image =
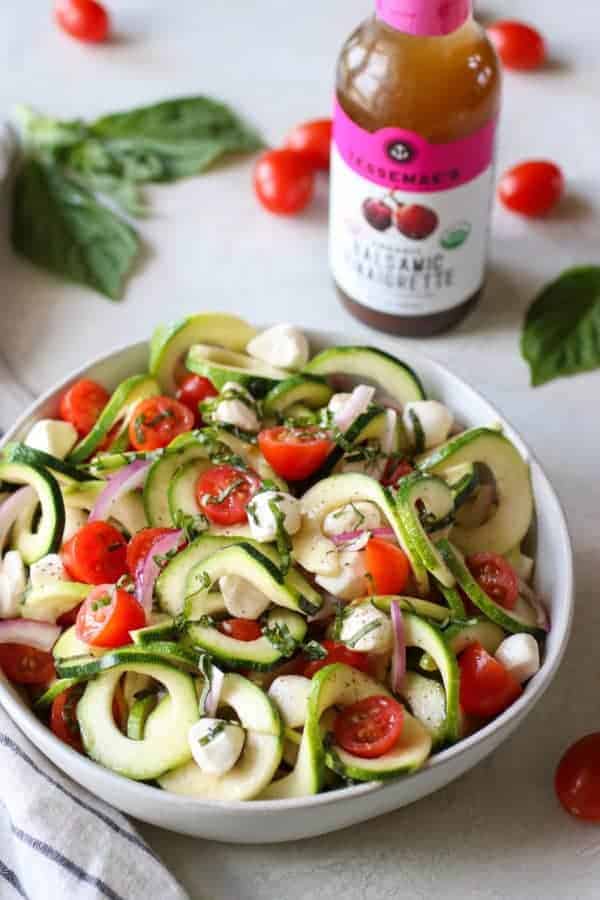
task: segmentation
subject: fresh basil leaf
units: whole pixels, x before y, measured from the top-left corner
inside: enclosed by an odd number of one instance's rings
[[[87,127],[82,120],[64,121],[41,115],[31,108],[25,105],[17,105],[14,110],[14,118],[25,145],[32,146],[37,150],[52,152],[77,144],[87,137]]]
[[[13,248],[34,263],[70,280],[90,286],[113,300],[121,299],[125,278],[129,273],[139,249],[139,242],[135,230],[104,206],[98,203],[89,191],[75,182],[55,167],[30,158],[26,160],[16,179],[13,200],[11,237]]]
[[[600,367],[600,266],[583,266],[566,270],[554,281],[545,287],[534,301],[527,312],[521,342],[521,351],[530,368],[532,386],[538,386],[557,378],[592,370]]]
[[[89,138],[69,149],[65,157],[66,164],[79,171],[109,174],[136,182],[163,182],[202,172],[225,153],[248,152],[261,148],[262,143],[256,132],[248,127],[227,106],[202,96],[170,100],[103,117],[89,126]]]

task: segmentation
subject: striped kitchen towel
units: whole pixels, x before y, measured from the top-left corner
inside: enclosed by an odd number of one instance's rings
[[[22,734],[0,707],[0,900],[133,900],[189,900],[188,896],[124,816],[94,797],[58,771]]]

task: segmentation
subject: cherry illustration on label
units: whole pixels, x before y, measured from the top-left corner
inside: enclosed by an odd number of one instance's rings
[[[406,237],[413,240],[424,240],[430,236],[438,226],[439,220],[437,214],[433,210],[428,207],[416,204],[407,204],[398,206],[394,214],[395,224],[398,230]]]
[[[391,227],[392,223],[392,210],[383,200],[379,200],[372,198],[367,198],[363,203],[362,207],[363,215],[365,219],[371,227],[379,231],[385,231]]]

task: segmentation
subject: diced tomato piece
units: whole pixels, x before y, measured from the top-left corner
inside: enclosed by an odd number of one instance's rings
[[[327,639],[321,642],[321,646],[323,647],[327,654],[325,658],[308,661],[304,666],[303,675],[308,678],[312,678],[316,673],[326,666],[335,663],[342,663],[357,669],[363,672],[368,672],[370,665],[370,658],[369,654],[353,650],[342,643]]]
[[[323,463],[333,448],[334,444],[327,432],[317,426],[293,427],[278,426],[260,432],[258,438],[260,450],[271,467],[283,478],[290,481],[297,481],[312,475]]]
[[[206,470],[199,476],[196,487],[196,496],[200,509],[211,522],[220,525],[242,524],[247,521],[247,504],[260,487],[261,481],[258,475],[250,469],[242,469],[224,463]]]
[[[131,643],[130,631],[144,627],[146,620],[146,613],[135,597],[129,592],[110,585],[97,585],[90,593],[82,605],[77,618],[76,631],[78,638],[92,646],[109,648],[118,647]]]
[[[396,460],[390,460],[386,468],[382,482],[383,486],[395,487],[400,479],[414,471],[412,464],[407,460],[403,459],[399,460],[395,459]]]
[[[115,527],[103,521],[92,521],[81,527],[69,541],[63,545],[61,552],[62,561],[70,577],[74,580],[95,585],[115,582],[127,572],[127,543],[122,533]]]
[[[498,554],[483,552],[469,556],[466,560],[469,570],[481,588],[486,593],[497,603],[509,611],[515,608],[519,594],[519,587],[518,576],[506,559]]]
[[[140,566],[144,563],[153,546],[162,538],[167,535],[175,533],[176,529],[166,528],[145,528],[138,532],[131,538],[127,547],[127,553],[126,557],[128,570],[132,577],[136,577]]]
[[[140,402],[134,409],[129,426],[129,437],[131,445],[138,451],[150,451],[166,447],[177,436],[191,430],[194,426],[194,415],[189,408],[173,398],[162,396],[148,398]]]
[[[458,658],[460,673],[460,701],[462,708],[466,714],[490,719],[498,715],[511,705],[522,694],[522,687],[510,672],[478,643],[474,643],[465,649]]]
[[[392,698],[384,695],[374,695],[363,699],[343,709],[337,716],[334,723],[334,732],[336,741],[345,751],[361,758],[379,758],[395,747],[401,735],[404,721],[404,711],[402,705]]]
[[[59,412],[62,419],[71,423],[77,431],[80,437],[86,436],[92,429],[110,398],[109,394],[103,386],[89,379],[81,379],[69,387],[60,399]]]
[[[218,629],[224,634],[237,640],[247,642],[256,640],[262,636],[262,631],[259,623],[255,620],[240,618],[230,618],[219,622]]]
[[[410,563],[407,556],[401,548],[381,538],[371,538],[366,545],[365,556],[366,567],[372,581],[373,592],[377,594],[401,594],[407,585],[411,571]]]
[[[211,381],[207,378],[196,374],[189,374],[180,381],[176,394],[176,399],[188,408],[194,414],[195,420],[195,427],[200,428],[204,423],[199,408],[199,404],[205,400],[218,395],[218,392]]]

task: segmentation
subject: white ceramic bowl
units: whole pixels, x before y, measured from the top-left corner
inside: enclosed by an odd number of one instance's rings
[[[507,711],[477,733],[435,755],[420,772],[385,784],[369,783],[306,798],[266,802],[212,802],[183,798],[121,777],[83,757],[63,744],[38,720],[13,689],[0,676],[0,702],[31,741],[62,770],[99,797],[136,818],[178,832],[216,840],[240,843],[281,842],[319,835],[372,818],[418,800],[451,782],[495,750],[518,726],[548,688],[557,671],[569,637],[573,606],[572,552],[564,516],[556,496],[542,470],[518,434],[504,421],[505,431],[530,462],[536,512],[534,541],[536,560],[535,585],[549,608],[552,624],[547,640],[543,665],[519,699]],[[446,403],[454,412],[457,420],[467,427],[497,422],[503,417],[473,389],[439,365],[411,350],[403,350],[401,355],[419,374],[429,395]],[[22,438],[35,420],[56,413],[58,395],[73,379],[88,375],[112,389],[121,379],[147,368],[147,343],[139,343],[116,351],[75,372],[36,402],[6,435],[5,440]],[[322,333],[310,334],[313,350],[334,343],[350,343],[347,337]],[[382,349],[398,353],[393,341],[383,338],[377,340]]]

